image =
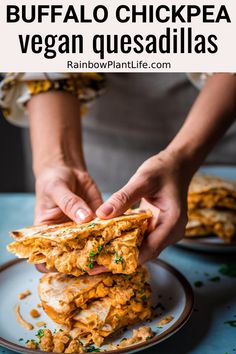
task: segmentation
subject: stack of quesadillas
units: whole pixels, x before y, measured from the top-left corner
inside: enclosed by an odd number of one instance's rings
[[[142,267],[138,267],[137,272],[130,276],[119,274],[106,273],[94,276],[85,275],[78,277],[70,276],[57,273],[48,273],[41,278],[39,286],[39,293],[42,304],[45,311],[55,322],[72,329],[71,334],[73,338],[78,338],[85,344],[95,343],[96,345],[100,346],[106,337],[117,330],[131,324],[150,318],[152,313],[150,300],[151,292],[150,286],[147,282],[147,273],[146,269]]]
[[[236,182],[227,180],[213,176],[210,176],[197,174],[193,178],[189,187],[188,200],[188,214],[189,220],[186,229],[186,236],[188,237],[205,236],[216,235],[223,239],[226,242],[230,242],[236,237]]]
[[[79,225],[73,222],[57,225],[45,225],[35,226],[14,231],[11,234],[16,240],[7,246],[8,250],[21,258],[27,258],[29,263],[45,263],[48,269],[53,267],[60,273],[47,273],[41,278],[39,286],[39,294],[44,310],[52,320],[70,329],[72,337],[82,341],[86,345],[92,343],[101,345],[105,338],[115,331],[124,327],[150,318],[152,314],[151,305],[151,291],[150,286],[147,282],[147,272],[145,268],[138,266],[139,248],[146,232],[152,215],[150,211],[143,211],[136,209],[127,212],[122,216],[108,220],[96,219],[89,223]],[[87,274],[95,265],[105,266],[110,272],[92,276]]]

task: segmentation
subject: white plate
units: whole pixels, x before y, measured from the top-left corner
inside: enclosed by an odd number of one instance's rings
[[[225,243],[224,241],[216,236],[212,236],[208,237],[185,238],[178,243],[178,245],[189,249],[194,250],[207,252],[236,253],[236,241],[230,244]],[[236,166],[222,166],[213,165],[209,166],[204,166],[200,168],[200,172],[210,175],[218,176],[227,179],[236,180]]]
[[[42,352],[25,348],[24,344],[27,339],[36,339],[35,335],[39,329],[36,327],[31,331],[25,330],[16,320],[14,312],[14,308],[15,304],[20,302],[23,318],[33,324],[39,321],[43,321],[47,323],[47,328],[55,329],[55,325],[40,308],[41,316],[37,319],[32,319],[29,313],[32,308],[36,308],[37,304],[40,302],[37,293],[37,285],[41,275],[36,270],[34,266],[28,264],[24,261],[16,260],[4,265],[0,269],[0,345],[15,351],[22,353],[44,353]],[[191,286],[187,281],[179,272],[169,265],[161,260],[157,260],[148,263],[150,275],[150,281],[153,292],[153,305],[156,306],[159,302],[163,305],[165,309],[159,307],[155,310],[162,313],[151,322],[144,323],[134,326],[117,336],[116,340],[112,340],[113,344],[118,344],[123,337],[131,337],[132,329],[144,325],[150,326],[156,334],[154,338],[145,342],[121,349],[111,351],[109,350],[105,353],[133,353],[161,342],[171,336],[185,324],[191,313],[193,305],[193,294]],[[157,327],[157,322],[167,315],[171,315],[175,318],[161,329]],[[31,291],[32,295],[23,300],[19,301],[16,295],[28,289]],[[21,337],[25,341],[18,341]],[[106,349],[105,345],[101,349]]]

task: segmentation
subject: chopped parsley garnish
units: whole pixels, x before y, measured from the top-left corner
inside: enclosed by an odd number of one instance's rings
[[[24,339],[23,338],[19,338],[18,341],[23,341]]]
[[[114,261],[117,265],[119,263],[123,263],[123,257],[119,256],[116,252],[116,256]]]
[[[36,335],[36,336],[40,338],[44,336],[44,330],[43,329],[39,329]]]
[[[228,320],[230,321],[225,321],[224,324],[227,324],[231,326],[232,327],[236,327],[236,320]]]
[[[100,352],[100,349],[95,347],[96,346],[91,346],[85,351],[88,352]]]
[[[84,228],[89,228],[95,226],[96,224],[97,223],[93,222],[89,224]]]
[[[220,277],[218,276],[216,276],[209,279],[211,282],[219,282],[220,281]]]
[[[94,251],[91,251],[89,254],[89,263],[88,267],[91,269],[93,269],[94,265],[94,258],[93,258],[95,255]]]
[[[63,332],[63,329],[59,329],[59,332]]]
[[[97,254],[100,255],[101,252],[103,248],[103,246],[99,245],[101,246],[98,246]]]
[[[162,329],[164,327],[162,326],[155,326],[159,329]]]
[[[120,342],[126,341],[128,339],[125,337],[123,338],[122,338]]]
[[[195,287],[199,288],[203,286],[203,282],[201,281],[195,281],[194,283]]]
[[[226,276],[232,277],[236,277],[236,264],[226,264],[222,265],[219,269],[219,273],[220,273]]]
[[[149,340],[153,338],[154,337],[150,336],[148,336],[144,339]]]
[[[144,303],[147,299],[146,295],[143,295],[141,298]]]
[[[89,259],[89,263],[88,267],[91,269],[93,269],[94,265],[94,260],[93,256],[90,256]]]
[[[89,266],[90,269],[93,269],[94,265],[94,263],[93,265],[94,261],[93,258],[89,258],[91,259],[88,261],[90,261]]]

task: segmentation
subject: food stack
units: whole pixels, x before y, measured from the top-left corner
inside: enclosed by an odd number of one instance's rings
[[[188,196],[188,214],[189,220],[186,229],[186,236],[188,237],[209,236],[216,235],[228,243],[233,242],[236,237],[236,181],[232,181],[213,176],[197,174],[193,178],[190,185]]]
[[[77,347],[82,343],[86,346],[94,343],[99,346],[103,343],[104,339],[116,331],[127,326],[150,318],[152,314],[151,305],[151,289],[148,283],[148,275],[146,269],[138,265],[139,248],[147,230],[152,212],[135,209],[126,213],[120,217],[108,220],[96,219],[89,223],[81,225],[72,222],[58,225],[44,225],[21,229],[12,232],[15,241],[8,246],[8,250],[21,258],[27,258],[29,263],[39,264],[44,262],[48,269],[54,268],[59,272],[47,273],[41,278],[39,286],[39,294],[44,310],[51,319],[62,326],[63,330],[69,332],[73,340],[77,340]],[[108,272],[92,276],[87,274],[99,265],[107,268]],[[41,346],[41,350],[53,351],[53,340],[50,332],[45,332],[43,343],[47,335],[51,342],[51,346]],[[63,335],[57,333],[57,337]],[[66,343],[64,347],[66,353]]]

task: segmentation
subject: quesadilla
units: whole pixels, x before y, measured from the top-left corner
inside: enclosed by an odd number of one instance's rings
[[[190,184],[188,195],[188,205],[189,209],[204,208],[223,208],[236,210],[236,181],[232,181],[213,176],[197,174],[193,178]]]
[[[105,267],[114,273],[132,274],[136,271],[139,249],[149,224],[149,221],[152,215],[150,211],[142,211],[137,209],[128,211],[124,215],[108,220],[95,219],[91,222],[83,224],[77,224],[73,222],[55,225],[46,225],[34,226],[14,231],[11,234],[16,241],[7,246],[8,251],[13,253],[20,258],[28,258],[28,262],[36,264],[45,263],[48,269],[54,268],[61,273],[70,274],[77,276],[84,274],[88,271],[93,268],[95,264],[107,266]]]
[[[186,227],[186,236],[188,237],[201,236],[216,235],[223,239],[226,242],[230,242],[235,238],[236,234],[236,212],[230,211],[225,211],[212,209],[208,209],[204,208],[206,209],[201,209],[189,210],[188,214],[189,218],[188,223]]]
[[[86,344],[94,343],[100,346],[104,339],[112,333],[125,326],[150,318],[152,314],[151,305],[151,290],[150,286],[147,282],[148,276],[146,268],[139,266],[136,273],[129,275],[106,273],[94,276],[85,275],[78,277],[56,273],[50,273],[46,274],[42,277],[38,288],[39,294],[44,310],[52,320],[71,329],[71,334],[73,338],[78,338]]]

